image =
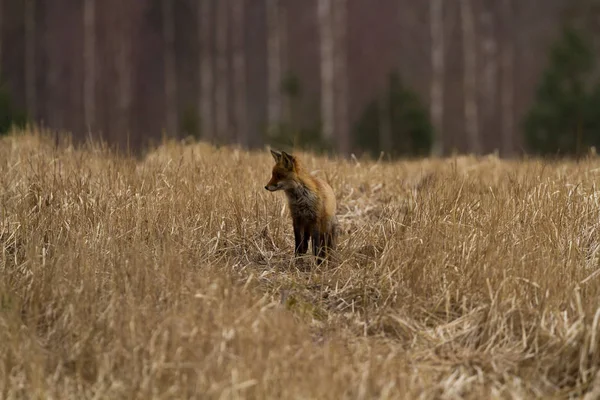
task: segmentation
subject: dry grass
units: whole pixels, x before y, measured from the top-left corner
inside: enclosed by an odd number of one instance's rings
[[[93,145],[79,150],[63,144],[57,148],[41,135],[29,133],[0,140],[0,392],[2,398],[178,398],[537,398],[600,398],[600,203],[600,192],[595,187],[600,171],[600,159],[545,164],[539,161],[505,162],[492,157],[413,161],[388,164],[318,159],[304,153],[305,164],[328,178],[337,194],[342,233],[335,261],[317,268],[311,257],[292,262],[293,237],[283,194],[264,191],[273,162],[267,151],[253,153],[195,145],[166,144],[140,161],[116,157]]]

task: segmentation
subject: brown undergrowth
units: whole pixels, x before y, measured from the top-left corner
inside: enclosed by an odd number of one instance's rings
[[[75,147],[54,142],[34,132],[13,135],[0,140],[0,394],[2,398],[321,398],[598,398],[600,391],[600,231],[599,159],[578,162],[502,161],[494,157],[465,157],[384,163],[316,158],[302,153],[306,166],[330,181],[337,195],[341,237],[334,260],[317,268],[312,258],[292,260],[293,235],[283,194],[264,191],[273,162],[267,151],[249,152],[200,144],[166,143],[141,161],[117,156],[98,146]]]

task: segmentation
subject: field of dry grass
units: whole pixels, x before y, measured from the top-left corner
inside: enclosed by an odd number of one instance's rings
[[[600,398],[600,191],[595,187],[600,173],[600,158],[580,162],[502,161],[494,157],[466,157],[385,163],[323,159],[302,153],[306,166],[330,181],[337,195],[341,237],[334,260],[317,268],[311,256],[293,262],[293,236],[284,194],[265,191],[273,161],[268,151],[247,152],[204,145],[168,143],[138,160],[117,157],[97,146],[73,148],[31,133],[2,138],[0,149],[0,398],[107,398],[116,399],[245,398],[360,399],[383,398]]]

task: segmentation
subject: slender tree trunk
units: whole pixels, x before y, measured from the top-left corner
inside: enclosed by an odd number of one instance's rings
[[[177,92],[177,78],[175,53],[174,44],[175,37],[174,25],[173,4],[173,0],[162,0],[164,56],[164,62],[165,100],[167,135],[172,136],[176,136],[178,132],[178,115]]]
[[[320,65],[321,87],[321,115],[324,137],[329,140],[333,139],[335,120],[334,95],[334,40],[332,26],[333,26],[332,13],[332,0],[318,0],[318,15],[320,38]]]
[[[3,32],[4,20],[4,1],[0,0],[0,79],[2,79],[3,70],[2,69],[3,48],[2,43],[3,39],[2,30]]]
[[[503,30],[504,37],[502,42],[501,59],[501,72],[502,76],[501,93],[502,140],[502,152],[503,156],[511,156],[515,150],[513,138],[514,132],[514,44],[513,27],[511,23],[514,17],[514,13],[512,0],[502,0],[502,8]]]
[[[37,116],[36,103],[37,103],[36,94],[36,82],[35,37],[35,0],[26,0],[25,3],[25,72],[25,90],[27,111],[30,118],[34,120]]]
[[[199,30],[201,50],[200,65],[200,89],[199,110],[198,114],[201,119],[201,123],[202,137],[210,139],[214,139],[213,102],[214,87],[213,80],[214,76],[213,69],[212,43],[213,37],[213,32],[211,23],[212,17],[211,0],[200,0],[198,20],[200,29]]]
[[[268,95],[267,118],[269,128],[273,128],[282,122],[282,113],[283,97],[281,89],[281,85],[283,76],[282,69],[282,56],[281,13],[280,11],[281,7],[280,0],[266,0],[267,22],[267,66],[268,84],[267,91]]]
[[[56,21],[60,20],[61,13],[57,7],[49,7],[45,16],[47,24],[41,37],[44,43],[43,49],[45,57],[47,60],[47,66],[44,70],[46,75],[45,82],[44,114],[46,115],[48,126],[55,131],[59,131],[65,128],[65,94],[61,84],[61,80],[63,73],[63,66],[60,53],[61,47],[60,33],[57,30],[58,25]],[[54,140],[58,140],[57,134]]]
[[[469,142],[469,148],[472,153],[476,154],[480,154],[481,148],[479,133],[478,107],[477,98],[477,69],[476,48],[475,29],[471,4],[471,0],[460,0],[460,7],[463,38],[463,48],[464,64],[463,68],[464,80],[464,103],[466,131]]]
[[[494,16],[494,12],[498,8],[495,6],[496,0],[484,1],[481,19],[482,26],[481,39],[481,49],[483,62],[481,87],[482,115],[482,125],[487,136],[495,137],[499,134],[498,107],[498,57],[497,28]]]
[[[348,109],[348,103],[347,44],[347,0],[335,0],[333,28],[335,44],[334,62],[335,100],[335,115],[334,134],[338,144],[338,151],[345,156],[349,154],[351,145],[349,132]]]
[[[229,0],[218,0],[217,5],[217,19],[216,50],[216,101],[215,105],[216,109],[216,127],[219,140],[223,140],[227,141],[229,138],[229,121],[228,117],[229,113],[228,90],[228,39],[229,19],[228,15],[229,5]]]
[[[116,68],[118,76],[118,92],[119,94],[117,103],[118,107],[118,132],[120,136],[120,142],[123,143],[124,139],[127,138],[127,145],[129,145],[129,136],[131,128],[132,89],[132,44],[131,25],[128,17],[132,16],[129,9],[125,10],[121,10],[122,14],[119,18],[119,23],[118,30],[121,34],[117,47]],[[176,131],[169,130],[169,135]],[[167,110],[171,111],[168,106]]]
[[[235,110],[236,132],[236,141],[243,146],[248,146],[247,122],[246,73],[245,46],[244,38],[245,20],[245,0],[235,0],[232,4],[233,8],[232,12],[233,38],[233,69],[235,93]]]
[[[445,70],[444,18],[444,0],[430,0],[430,18],[431,40],[431,66],[432,72],[430,92],[430,112],[435,132],[435,139],[432,150],[433,155],[440,156],[444,153],[444,132],[443,128],[444,120],[444,92]]]
[[[288,123],[291,128],[295,129],[292,106],[293,102],[298,99],[293,99],[289,94],[284,91],[282,84],[285,79],[287,74],[290,73],[288,47],[288,35],[287,31],[288,21],[287,11],[285,3],[280,3],[279,10],[279,38],[281,74],[279,86],[279,90],[281,94],[282,119]]]
[[[84,5],[84,94],[84,116],[86,128],[92,132],[95,128],[96,100],[95,82],[96,84],[95,67],[96,43],[95,30],[96,26],[95,21],[95,0],[85,0]]]

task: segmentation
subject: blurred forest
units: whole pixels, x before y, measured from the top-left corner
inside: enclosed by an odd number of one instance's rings
[[[465,152],[479,154],[497,151],[503,156],[512,156],[533,148],[548,153],[595,144],[600,92],[590,89],[597,75],[596,61],[598,50],[596,35],[600,33],[600,1],[589,0],[217,0],[0,0],[0,129],[10,120],[20,124],[27,119],[52,129],[72,132],[76,138],[101,137],[116,146],[135,149],[164,135],[180,138],[189,136],[218,143],[236,142],[246,147],[303,145],[332,150],[343,155],[362,152],[419,155]],[[558,79],[575,77],[573,100],[565,106]],[[567,135],[551,142],[550,135]]]

